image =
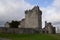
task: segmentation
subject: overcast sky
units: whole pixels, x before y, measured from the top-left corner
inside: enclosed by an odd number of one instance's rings
[[[58,29],[60,26],[60,0],[0,0],[0,26],[2,26],[6,23],[5,22],[13,20],[18,20],[18,21],[22,19],[23,17],[24,19],[25,13],[24,15],[24,11],[32,8],[36,5],[37,5],[41,8],[39,9],[42,10],[43,24],[44,26],[44,21],[52,22],[54,26],[56,26]]]

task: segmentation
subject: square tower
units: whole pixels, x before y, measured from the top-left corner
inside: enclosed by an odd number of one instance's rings
[[[30,10],[26,10],[25,13],[25,28],[33,28],[36,29],[34,28],[42,29],[42,11],[38,8],[40,7],[36,6],[34,8]]]

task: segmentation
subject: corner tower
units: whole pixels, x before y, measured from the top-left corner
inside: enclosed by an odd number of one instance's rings
[[[38,8],[40,7],[36,6],[34,8],[30,10],[26,10],[25,13],[25,28],[35,28],[42,29],[42,11]]]

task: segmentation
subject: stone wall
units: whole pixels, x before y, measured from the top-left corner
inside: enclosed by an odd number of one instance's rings
[[[15,34],[31,34],[36,33],[38,32],[34,29],[30,28],[0,28],[0,33],[7,33],[12,34],[10,33]]]
[[[21,27],[19,28],[24,28],[25,26],[25,19],[22,19],[20,25]]]

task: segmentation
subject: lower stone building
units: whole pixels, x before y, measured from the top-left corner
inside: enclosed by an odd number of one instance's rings
[[[48,24],[45,20],[45,27],[43,29],[43,33],[51,34],[55,34],[56,32],[55,27],[53,27],[52,23],[49,22]]]

